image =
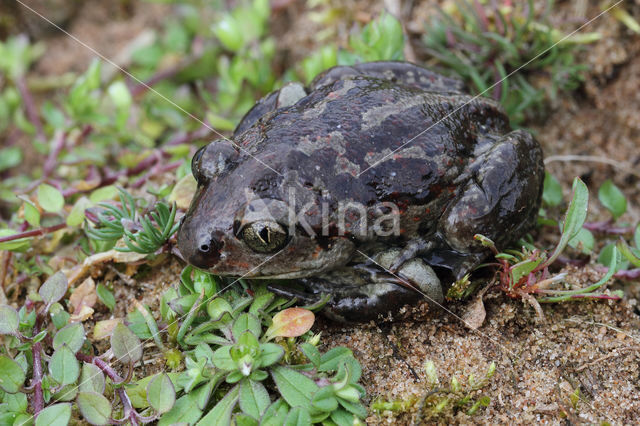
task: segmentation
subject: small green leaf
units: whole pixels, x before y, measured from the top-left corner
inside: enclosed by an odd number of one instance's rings
[[[269,406],[263,415],[261,421],[260,426],[281,426],[288,414],[289,408],[285,401],[280,398],[273,403]]]
[[[172,382],[165,373],[160,374],[150,381],[147,387],[147,399],[151,407],[155,409],[158,413],[162,414],[171,410],[175,402],[175,390]]]
[[[54,352],[49,361],[49,372],[55,381],[64,386],[73,383],[78,379],[80,372],[80,366],[73,352],[66,346],[62,346]]]
[[[19,165],[22,161],[23,156],[21,149],[17,146],[13,146],[1,149],[0,150],[0,172],[4,172],[4,171]]]
[[[46,304],[50,305],[62,299],[66,293],[68,288],[68,281],[66,275],[62,271],[58,271],[47,279],[42,285],[39,290],[39,293],[41,297]]]
[[[110,200],[115,199],[118,194],[118,188],[112,185],[108,185],[110,186],[105,186],[97,189],[92,192],[89,197],[90,202],[96,204],[102,201]]]
[[[546,205],[554,207],[560,205],[563,200],[563,196],[562,187],[556,178],[548,172],[545,172],[544,186],[543,193],[543,201]]]
[[[47,407],[38,414],[35,422],[35,426],[66,426],[70,420],[71,416],[71,404],[67,403],[59,403]]]
[[[4,355],[0,355],[0,388],[1,388],[8,393],[12,394],[18,392],[23,384],[26,376],[21,366],[14,360]]]
[[[319,410],[326,412],[331,412],[337,409],[338,405],[338,402],[335,396],[333,386],[326,386],[319,389],[313,396],[311,402],[313,406]]]
[[[99,283],[96,288],[96,293],[99,299],[108,309],[112,311],[115,307],[115,302],[116,304],[115,298],[113,294],[109,289],[109,288],[102,283]]]
[[[81,375],[79,384],[79,388],[80,392],[95,392],[101,394],[105,391],[105,379],[104,374],[101,369],[93,364],[83,363],[81,371]]]
[[[85,333],[83,325],[80,323],[72,323],[67,325],[57,332],[53,340],[53,346],[55,351],[65,345],[75,354],[81,348],[84,343],[85,337]]]
[[[261,334],[261,327],[260,320],[255,316],[251,314],[247,313],[243,313],[237,317],[232,326],[232,334],[236,339],[246,331],[250,331],[254,336],[259,337]]]
[[[50,185],[46,184],[41,184],[37,190],[37,196],[38,202],[43,209],[48,212],[55,213],[59,212],[64,206],[64,198],[61,192],[56,188]]]
[[[272,365],[279,361],[284,357],[285,351],[283,347],[277,344],[273,343],[264,343],[260,345],[260,367],[267,367]]]
[[[21,238],[13,240],[0,243],[0,250],[4,250],[11,251],[20,252],[24,251],[30,247],[31,242],[31,238]],[[17,232],[13,230],[4,228],[5,229],[0,229],[0,237],[6,237],[11,236],[17,234]]]
[[[142,355],[142,345],[139,339],[128,327],[121,323],[119,323],[115,327],[111,337],[111,344],[112,350],[116,359],[124,363],[134,363],[141,359]]]
[[[305,408],[299,406],[297,407],[293,407],[289,412],[284,422],[284,426],[311,426],[311,417],[308,410]]]
[[[279,366],[275,366],[271,372],[273,378],[283,399],[292,407],[299,406],[309,406],[311,400],[311,396],[320,389],[315,382],[308,377],[287,367]]]
[[[75,227],[81,225],[85,218],[85,210],[93,205],[88,198],[83,196],[76,201],[69,214],[67,217],[66,224],[71,227]]]
[[[202,415],[202,410],[198,405],[198,398],[195,392],[187,394],[177,399],[172,409],[167,413],[163,415],[158,423],[158,426],[167,426],[180,423],[185,424],[193,424],[198,421]]]
[[[269,395],[265,387],[259,382],[248,379],[244,379],[240,384],[239,397],[239,405],[243,412],[257,419],[264,413],[270,404],[270,400]]]
[[[589,194],[587,187],[580,179],[576,177],[573,182],[573,196],[566,213],[560,240],[550,257],[544,262],[543,266],[548,266],[552,264],[563,251],[570,240],[575,237],[582,227],[586,218]]]
[[[127,109],[131,106],[132,98],[130,93],[126,85],[123,81],[119,80],[113,83],[108,87],[107,91],[113,102],[118,109]]]
[[[213,362],[216,368],[226,371],[231,371],[237,368],[236,364],[231,357],[230,352],[231,346],[222,346],[214,352],[213,358]]]
[[[347,411],[342,408],[339,408],[331,413],[331,420],[340,426],[346,426],[355,424],[355,420],[354,415]]]
[[[590,254],[593,250],[595,243],[595,239],[592,233],[587,229],[582,227],[575,237],[570,240],[568,244],[574,248],[579,248],[583,254]]]
[[[599,189],[598,193],[598,197],[603,206],[612,214],[614,220],[616,220],[626,212],[627,206],[627,201],[621,190],[608,178]]]
[[[338,369],[339,364],[349,357],[353,357],[353,354],[351,350],[345,347],[339,346],[332,349],[322,355],[319,370],[324,372],[335,371]]]
[[[18,313],[13,307],[6,305],[0,305],[0,334],[5,335],[15,334],[19,328],[19,320]]]
[[[109,423],[112,410],[111,403],[107,398],[100,394],[93,392],[80,392],[76,399],[77,406],[85,420],[93,425],[105,425]]]
[[[220,297],[216,297],[208,303],[207,308],[207,312],[211,319],[211,320],[216,321],[220,319],[225,312],[232,312],[232,308],[228,301]]]
[[[20,196],[19,198],[23,200],[23,211],[25,219],[32,226],[36,228],[40,226],[40,212],[36,206],[30,200],[25,197]]]
[[[541,257],[536,259],[527,259],[514,265],[510,269],[510,273],[512,278],[512,282],[515,286],[522,278],[528,276],[538,265],[543,259]]]
[[[196,424],[200,426],[226,426],[230,424],[231,415],[238,401],[239,395],[239,386],[236,385],[216,404],[214,408]]]

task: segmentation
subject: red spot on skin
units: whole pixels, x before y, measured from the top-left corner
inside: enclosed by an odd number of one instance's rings
[[[431,210],[431,209],[427,207],[425,210],[426,213],[429,214]]]
[[[422,219],[418,216],[414,216],[413,220],[416,222],[420,221]]]

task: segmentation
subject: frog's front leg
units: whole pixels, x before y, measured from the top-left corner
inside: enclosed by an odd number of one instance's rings
[[[296,281],[303,288],[297,288],[287,285],[272,284],[268,287],[276,293],[289,298],[295,297],[304,304],[312,304],[318,301],[325,295],[332,296],[322,312],[331,319],[343,322],[364,322],[392,312],[397,312],[405,305],[415,305],[417,300],[423,299],[436,304],[442,303],[444,297],[440,281],[430,266],[420,258],[414,258],[404,262],[396,273],[392,272],[388,268],[401,253],[400,249],[391,249],[359,264],[355,264],[318,276],[303,278]]]

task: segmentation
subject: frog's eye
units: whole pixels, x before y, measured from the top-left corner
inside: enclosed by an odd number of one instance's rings
[[[254,251],[260,253],[272,253],[284,247],[288,240],[288,234],[285,228],[276,222],[268,221],[257,221],[244,226],[239,233],[240,238]]]
[[[204,152],[207,147],[207,144],[198,150],[193,157],[191,163],[191,167],[192,173],[198,184],[204,184],[204,177],[201,170],[200,162]]]

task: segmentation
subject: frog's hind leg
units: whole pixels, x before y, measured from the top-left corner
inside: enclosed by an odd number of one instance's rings
[[[269,113],[278,109],[290,106],[294,104],[299,100],[307,95],[307,93],[302,84],[293,82],[287,84],[280,89],[270,93],[258,101],[244,116],[234,131],[234,137],[238,136],[256,123],[262,117]]]
[[[312,91],[341,79],[345,79],[360,76],[372,77],[391,81],[395,83],[407,85],[431,92],[462,93],[464,90],[464,83],[456,79],[445,77],[427,69],[408,62],[392,61],[379,61],[358,64],[351,66],[336,66],[320,74],[314,79],[310,85],[309,90]]]
[[[438,228],[450,247],[461,254],[476,254],[487,251],[474,241],[474,234],[481,234],[493,240],[499,247],[503,247],[521,237],[534,226],[541,200],[544,171],[540,146],[528,132],[516,130],[488,144],[481,145],[482,152],[476,153],[476,159],[469,168],[469,174],[465,176],[466,183],[459,188],[459,195],[455,202],[449,205],[441,217]],[[469,270],[462,268],[455,273],[457,279]]]

